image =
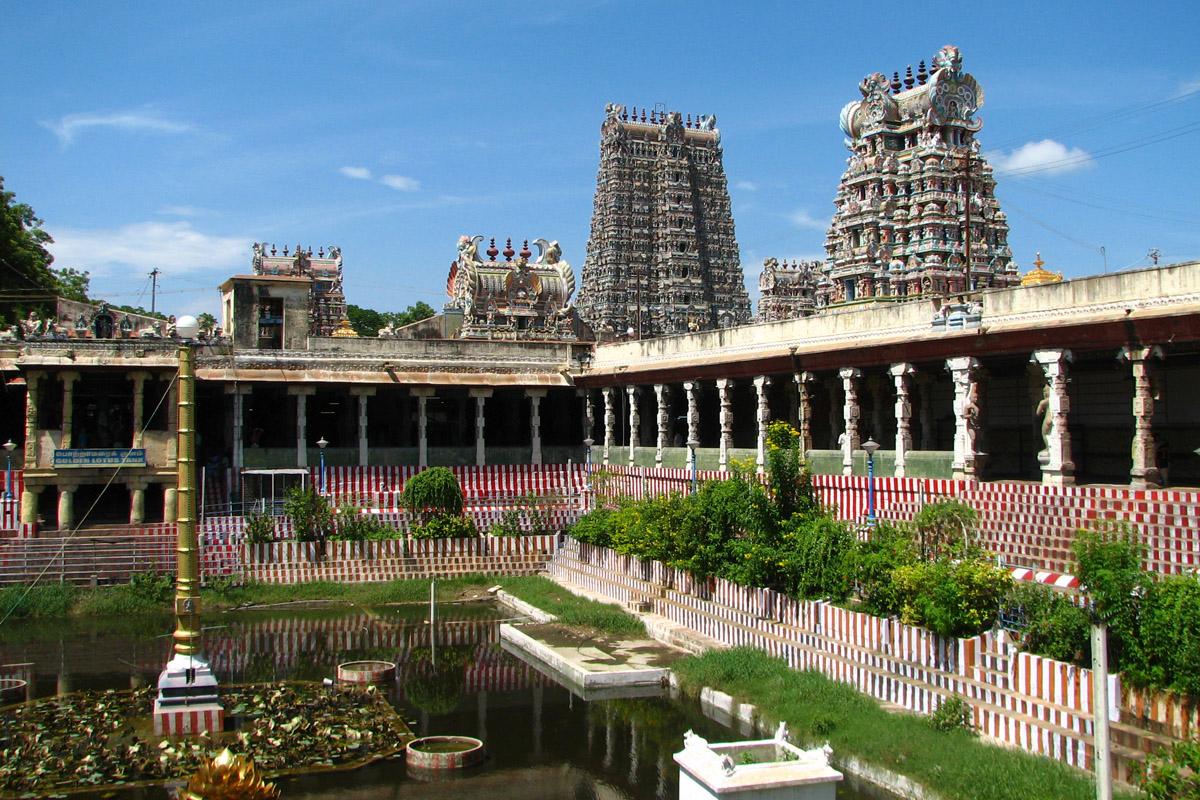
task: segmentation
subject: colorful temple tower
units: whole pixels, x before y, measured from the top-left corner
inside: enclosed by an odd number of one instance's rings
[[[834,202],[836,209],[826,240],[827,259],[816,289],[817,307],[871,299],[902,299],[916,296],[954,294],[978,289],[1016,285],[1020,279],[1007,242],[1008,224],[996,198],[992,169],[981,155],[976,135],[983,123],[974,116],[985,100],[983,90],[973,76],[963,72],[959,49],[949,44],[934,57],[932,72],[921,62],[914,80],[911,65],[902,81],[897,71],[890,81],[881,73],[873,73],[860,82],[861,99],[845,105],[839,120],[851,153]]]
[[[298,243],[293,251],[284,245],[281,255],[276,246],[257,242],[253,246],[253,268],[255,276],[277,276],[306,277],[311,279],[309,311],[309,336],[332,336],[347,319],[346,303],[342,287],[343,280],[341,250],[337,247],[330,247],[327,254],[323,246],[315,256],[311,247],[304,249]]]
[[[750,320],[750,302],[744,285],[718,131],[713,116],[684,117],[678,112],[649,111],[609,104],[601,131],[600,160],[591,229],[577,304],[578,312],[601,339],[638,338],[732,326]]]

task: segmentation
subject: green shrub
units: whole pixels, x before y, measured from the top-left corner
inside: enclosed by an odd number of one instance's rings
[[[275,520],[271,516],[259,511],[253,511],[245,518],[245,541],[252,544],[259,544],[273,542],[275,534]]]
[[[924,505],[912,521],[918,532],[920,553],[923,559],[932,560],[948,555],[965,556],[970,554],[973,533],[978,522],[978,513],[964,502],[953,500],[942,500]]]
[[[798,432],[786,421],[776,421],[769,424],[766,436],[766,466],[770,494],[776,505],[780,519],[787,520],[797,514],[807,516],[815,514],[820,508],[812,482],[812,475],[806,466]]]
[[[568,528],[567,532],[579,542],[608,548],[611,544],[611,518],[614,512],[608,508],[601,507],[593,510],[583,515]]]
[[[411,528],[411,535],[417,539],[444,539],[477,538],[479,534],[473,521],[469,517],[444,515],[434,518],[423,524]]]
[[[742,551],[736,546],[740,539],[761,547],[770,547],[778,541],[778,520],[774,506],[757,480],[743,476],[736,476],[727,480],[707,482],[688,501],[690,508],[678,537],[671,566],[687,570],[700,578],[721,575],[733,578],[728,573],[729,566]]]
[[[34,586],[16,585],[0,588],[0,619],[19,619],[66,616],[79,598],[80,590],[74,584],[53,582],[38,584]]]
[[[1000,603],[1011,586],[1012,580],[1008,572],[984,560],[970,559],[955,561],[944,559],[899,567],[895,572],[896,587],[902,599],[902,622],[922,626],[940,635],[962,637],[976,635],[992,626],[997,619]]]
[[[146,571],[130,574],[129,591],[133,597],[145,600],[151,604],[164,606],[172,603],[175,592],[175,582],[173,576],[168,573],[159,573],[155,571]]]
[[[431,467],[420,472],[408,480],[404,487],[401,497],[401,503],[406,510],[423,522],[427,522],[435,517],[448,515],[455,516],[462,514],[464,503],[462,490],[452,471],[445,467]]]
[[[551,521],[550,515],[546,509],[545,499],[530,493],[519,498],[513,507],[505,510],[500,521],[492,525],[488,531],[489,535],[513,537],[525,535],[547,535],[555,533]]]
[[[612,514],[609,519],[611,546],[619,553],[639,558],[669,562],[677,555],[681,535],[693,525],[688,518],[694,513],[695,503],[687,496],[679,494],[671,494],[633,502],[623,502]]]
[[[1016,582],[1003,601],[1004,617],[1016,621],[1022,650],[1041,656],[1082,666],[1090,666],[1090,625],[1087,613],[1062,594],[1047,587],[1025,582]]]
[[[293,523],[298,541],[315,541],[323,543],[328,537],[333,526],[334,514],[327,498],[319,493],[312,487],[293,487],[287,494],[284,504],[284,512]]]
[[[970,705],[959,697],[949,697],[942,702],[928,720],[930,724],[935,730],[946,732],[957,730],[973,731],[973,713]]]
[[[388,540],[400,537],[402,532],[379,519],[376,515],[369,513],[364,513],[361,509],[352,507],[343,507],[337,512],[335,530],[331,538],[335,540],[346,541],[375,541]]]
[[[781,550],[788,592],[802,598],[829,598],[839,601],[847,596],[851,588],[850,571],[851,555],[856,546],[856,538],[847,525],[826,515],[807,518],[796,518],[797,524],[784,534],[785,545]]]
[[[864,610],[873,614],[885,616],[899,616],[902,610],[903,600],[896,587],[894,573],[897,568],[918,563],[918,553],[912,530],[900,524],[881,522],[871,530],[869,538],[858,542],[847,558],[846,568]]]
[[[1138,656],[1139,605],[1150,587],[1150,577],[1141,571],[1143,548],[1130,528],[1123,525],[1112,525],[1078,533],[1072,547],[1078,565],[1075,573],[1092,603],[1092,614],[1109,628],[1109,664],[1114,671],[1122,671],[1136,664]]]
[[[1134,681],[1184,693],[1194,697],[1200,697],[1200,580],[1193,576],[1172,576],[1152,585],[1141,604],[1136,660],[1126,668]]]
[[[1144,791],[1147,800],[1200,800],[1200,740],[1176,741],[1169,749],[1164,748],[1147,756],[1144,765],[1135,765],[1139,787]]]

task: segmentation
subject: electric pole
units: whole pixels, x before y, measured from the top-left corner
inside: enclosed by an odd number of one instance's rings
[[[157,277],[160,273],[159,268],[154,268],[149,274],[152,281],[152,292],[151,311],[151,315],[154,315],[156,308],[156,297]]]

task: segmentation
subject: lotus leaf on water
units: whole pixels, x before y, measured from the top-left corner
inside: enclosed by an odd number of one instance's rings
[[[307,769],[346,766],[394,754],[411,735],[387,701],[374,687],[324,686],[317,684],[281,684],[270,686],[229,687],[222,690],[222,701],[237,726],[236,733],[171,740],[153,735],[149,717],[156,690],[83,692],[0,709],[0,793],[6,796],[186,778],[226,747],[252,760],[265,777]]]

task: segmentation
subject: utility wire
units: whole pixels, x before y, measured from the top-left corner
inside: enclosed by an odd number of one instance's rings
[[[1100,158],[1108,157],[1184,136],[1200,129],[1200,119],[1162,132],[1098,150],[1093,152],[1010,170],[1001,169],[996,171],[996,176],[1015,177],[1078,166]]]
[[[55,560],[61,558],[69,542],[79,531],[84,523],[103,497],[125,465],[134,448],[132,444],[114,470],[112,475],[74,528],[63,540],[56,555],[48,561],[33,581],[25,587],[24,591],[0,621],[0,628],[10,618],[32,590],[44,576],[53,564]],[[153,410],[146,418],[139,435],[135,440],[140,439],[148,430],[150,422],[160,409],[179,379],[177,371]]]

